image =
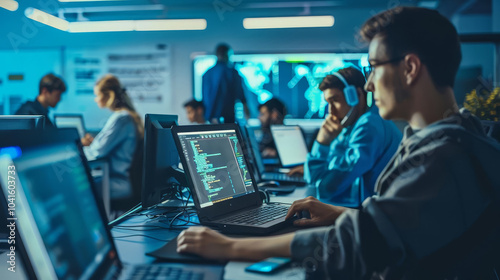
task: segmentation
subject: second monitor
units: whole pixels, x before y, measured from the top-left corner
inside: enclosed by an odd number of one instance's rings
[[[172,175],[169,171],[173,167],[177,167],[180,161],[179,156],[172,136],[171,127],[177,125],[178,115],[145,114],[145,121],[144,150],[143,183],[141,197],[142,205],[143,209],[150,207],[162,202],[162,197],[171,190],[171,186],[168,181]]]

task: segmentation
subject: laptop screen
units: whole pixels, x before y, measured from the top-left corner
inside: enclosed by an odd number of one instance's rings
[[[201,208],[209,207],[217,203],[255,192],[251,177],[241,145],[238,140],[237,134],[235,130],[214,130],[210,131],[182,132],[177,133],[182,149],[182,155],[185,159],[188,166],[184,168],[187,169],[193,183],[198,200]]]
[[[17,152],[2,156],[0,150],[0,170],[13,170],[12,177],[6,177],[3,171],[0,176],[3,193],[8,196],[10,187],[15,184],[16,206],[15,213],[17,220],[20,234],[36,274],[41,279],[57,278],[62,279],[86,279],[91,278],[95,271],[107,256],[115,253],[112,249],[112,244],[103,222],[85,169],[81,161],[80,155],[75,145],[59,145],[21,150],[16,147],[9,149]]]
[[[265,172],[265,167],[263,163],[259,148],[259,144],[257,142],[256,135],[260,130],[260,128],[248,126],[246,127],[248,134],[248,140],[250,144],[251,152],[253,156],[253,161],[259,175]]]
[[[76,128],[78,131],[80,138],[84,137],[86,132],[84,127],[83,120],[81,116],[54,116],[56,127],[61,128]]]
[[[281,163],[283,167],[287,167],[299,165],[305,163],[308,152],[306,144],[301,130],[299,126],[271,126],[271,130],[272,134],[277,150]]]

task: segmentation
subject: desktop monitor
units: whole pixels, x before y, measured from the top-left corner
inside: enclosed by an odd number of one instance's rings
[[[178,167],[180,160],[171,131],[172,126],[177,125],[178,116],[176,115],[145,114],[144,154],[143,183],[141,197],[143,208],[147,208],[155,205],[161,202],[164,194],[169,193],[170,188],[169,180],[171,176],[169,167]]]
[[[83,116],[84,115],[78,114],[58,114],[54,115],[54,120],[56,127],[61,128],[76,128],[81,139],[85,136],[86,132],[86,131],[84,123]]]
[[[33,129],[40,130],[44,129],[45,117],[41,115],[2,115],[0,118],[0,130],[29,130]]]

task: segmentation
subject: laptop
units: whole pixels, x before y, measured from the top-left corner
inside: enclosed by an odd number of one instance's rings
[[[83,116],[84,115],[78,114],[55,114],[54,117],[55,124],[57,128],[76,128],[81,139],[85,136],[86,132],[86,131],[84,123]]]
[[[257,176],[263,181],[276,181],[284,183],[307,184],[303,177],[295,176],[290,176],[285,173],[281,172],[266,171],[260,153],[258,144],[255,137],[252,136],[254,135],[253,131],[261,128],[246,126],[248,141],[250,145],[249,153],[250,152],[253,159],[253,164]]]
[[[247,127],[251,127],[252,129],[250,130],[244,129],[241,131],[245,131],[249,134],[247,136],[254,139],[256,144],[256,149],[253,153],[261,153],[260,149],[259,144],[263,140],[264,134],[260,125],[257,126],[248,124]],[[264,157],[260,156],[262,164],[268,166],[279,166],[280,164],[279,158],[277,156],[273,157]]]
[[[135,266],[123,264],[120,260],[110,232],[105,222],[104,208],[96,201],[88,166],[75,144],[57,144],[24,148],[3,146],[0,151],[0,170],[15,172],[0,172],[0,196],[8,201],[15,195],[15,206],[8,218],[17,226],[16,237],[16,256],[22,257],[29,279],[143,279],[151,276],[156,279],[168,277],[198,279],[221,279],[223,269],[219,267],[175,265],[163,263]]]
[[[173,137],[176,143],[189,187],[193,195],[195,206],[201,223],[227,233],[264,234],[277,230],[292,223],[284,220],[288,210],[287,206],[275,204],[263,204],[253,175],[249,167],[247,157],[242,147],[242,138],[237,124],[221,124],[219,125],[209,125],[177,126],[172,128]]]
[[[279,158],[282,166],[285,167],[291,167],[301,165],[305,163],[307,157],[308,151],[306,143],[300,127],[299,126],[271,125],[271,131],[276,147]]]

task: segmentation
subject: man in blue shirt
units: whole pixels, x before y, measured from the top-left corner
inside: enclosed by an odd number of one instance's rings
[[[339,70],[335,75],[329,75],[324,78],[319,87],[329,105],[329,113],[320,129],[304,168],[304,176],[307,181],[318,188],[319,197],[325,201],[344,206],[357,207],[364,199],[373,195],[376,180],[383,169],[396,151],[402,137],[401,133],[393,123],[382,119],[379,114],[376,106],[367,107],[367,94],[364,90],[365,78],[360,71],[352,67]],[[344,92],[347,85],[351,85],[355,87],[359,102],[354,106],[349,106]]]
[[[45,116],[45,128],[53,128],[54,126],[48,117],[48,107],[55,108],[61,99],[61,95],[66,91],[66,86],[63,80],[53,74],[47,74],[40,80],[39,87],[39,94],[34,101],[28,101],[25,103],[16,111],[15,115],[41,115]]]
[[[233,51],[227,44],[219,44],[216,49],[217,61],[216,65],[207,71],[203,76],[202,91],[204,104],[206,108],[205,115],[205,119],[213,123],[221,122],[221,116],[224,123],[235,123],[235,118],[234,107],[237,99],[241,101],[245,107],[246,111],[246,100],[243,89],[241,77],[236,69],[235,70],[230,59]]]

